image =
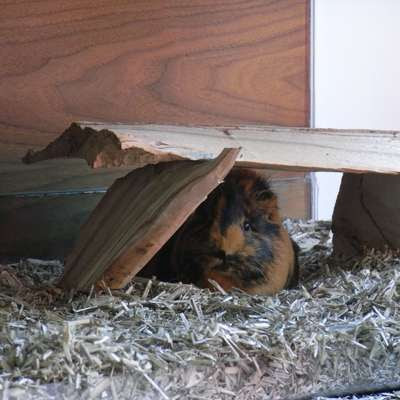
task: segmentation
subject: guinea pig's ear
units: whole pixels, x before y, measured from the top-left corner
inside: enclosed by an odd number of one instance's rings
[[[255,195],[255,199],[258,201],[264,201],[271,200],[275,197],[276,197],[272,191],[268,188],[269,189],[263,189],[256,191]]]
[[[264,210],[265,214],[268,218],[269,220],[273,222],[278,223],[280,222],[280,217],[277,197],[274,193],[270,193],[270,195],[261,197],[260,198],[257,203],[260,208]]]
[[[274,197],[274,193],[271,189],[269,180],[266,178],[261,176],[257,176],[253,179],[252,184],[252,186],[250,190],[254,195],[254,199],[257,201],[263,202],[271,199]]]

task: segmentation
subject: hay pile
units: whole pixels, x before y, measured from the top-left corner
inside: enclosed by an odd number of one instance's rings
[[[288,399],[326,392],[345,395],[349,386],[393,384],[400,381],[400,255],[388,252],[384,254],[370,252],[361,262],[346,269],[330,265],[331,239],[328,223],[311,223],[287,221],[290,231],[304,251],[301,256],[301,287],[272,297],[252,296],[239,292],[226,294],[221,290],[212,293],[189,285],[173,284],[137,279],[124,291],[72,295],[60,291],[53,286],[62,272],[61,263],[26,260],[14,265],[0,267],[0,393],[4,399],[57,399],[63,396],[68,399],[134,399]],[[373,397],[380,400],[400,398],[398,393]]]

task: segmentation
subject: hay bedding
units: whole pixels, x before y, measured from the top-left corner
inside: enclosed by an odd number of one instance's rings
[[[330,265],[331,238],[328,224],[287,221],[289,229],[302,248],[301,263],[301,287],[272,297],[252,296],[239,292],[227,294],[220,290],[213,293],[190,286],[137,279],[126,290],[88,294],[66,294],[53,287],[62,272],[61,263],[29,260],[0,268],[0,392],[4,399],[66,398],[143,399],[289,399],[324,391],[341,393],[350,384],[399,382],[400,340],[400,255],[388,252],[384,254],[371,252],[358,264],[346,269]],[[400,397],[399,391],[363,398],[385,400]]]

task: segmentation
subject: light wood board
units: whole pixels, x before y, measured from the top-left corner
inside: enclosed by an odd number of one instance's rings
[[[28,153],[24,159],[28,163],[59,157],[73,157],[84,158],[93,168],[138,165],[183,158],[193,160],[214,158],[225,148],[241,148],[237,164],[258,168],[269,168],[312,171],[372,172],[394,174],[400,173],[400,132],[388,131],[320,129],[266,126],[214,127],[155,125],[132,125],[82,122],[72,124],[57,140],[51,143],[42,151]]]

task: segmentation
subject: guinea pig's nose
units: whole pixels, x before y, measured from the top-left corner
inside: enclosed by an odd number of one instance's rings
[[[226,258],[226,254],[223,250],[219,250],[214,253],[214,255],[215,257],[221,259],[224,263]]]

